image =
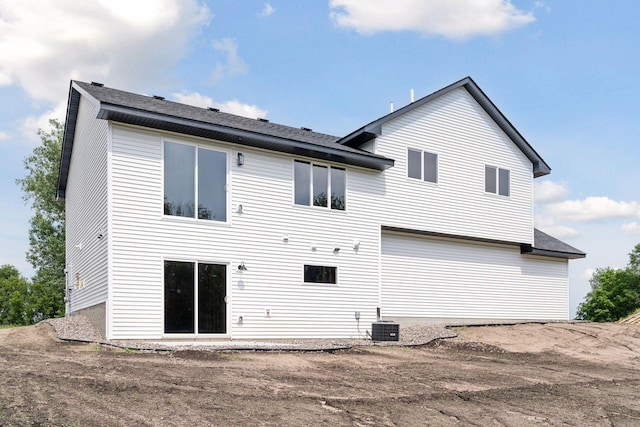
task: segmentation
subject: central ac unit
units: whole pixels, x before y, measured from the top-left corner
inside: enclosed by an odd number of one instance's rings
[[[399,324],[392,322],[382,321],[372,323],[372,341],[399,341]]]

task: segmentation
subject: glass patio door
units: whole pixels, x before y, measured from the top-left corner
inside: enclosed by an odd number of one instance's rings
[[[226,334],[226,265],[175,261],[164,261],[164,332],[168,334]]]

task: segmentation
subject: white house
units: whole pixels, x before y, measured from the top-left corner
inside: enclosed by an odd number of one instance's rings
[[[568,319],[568,259],[585,257],[584,253],[533,228],[533,179],[551,172],[547,164],[470,78],[466,78],[372,122],[346,136],[338,137],[168,101],[160,97],[129,93],[94,83],[71,81],[57,194],[66,203],[68,312],[87,314],[109,339],[241,339],[364,336],[378,316],[402,322],[442,319]]]

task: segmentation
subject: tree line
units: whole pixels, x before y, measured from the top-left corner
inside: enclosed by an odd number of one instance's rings
[[[615,269],[609,267],[596,269],[590,280],[591,290],[587,295],[582,303],[578,306],[577,315],[578,319],[602,322],[616,321],[632,314],[640,308],[640,244],[637,244],[629,255],[629,262],[625,268]]]
[[[0,267],[0,324],[27,325],[44,319],[63,315],[65,310],[64,295],[65,289],[65,204],[56,200],[56,190],[62,147],[64,125],[56,120],[49,120],[50,128],[48,132],[41,129],[37,132],[42,141],[24,161],[26,175],[15,182],[22,188],[24,202],[30,203],[33,213],[29,223],[29,249],[26,256],[36,273],[30,280],[23,277],[14,266],[6,265]]]

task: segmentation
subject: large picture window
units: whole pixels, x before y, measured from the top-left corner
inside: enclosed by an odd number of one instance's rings
[[[437,183],[438,181],[438,156],[437,154],[425,151],[413,149],[408,149],[407,160],[407,176],[411,178],[420,179],[428,182]]]
[[[225,222],[227,218],[227,154],[223,152],[189,145],[170,142],[164,142],[164,215],[186,217]]]
[[[337,284],[337,267],[318,266],[312,265],[304,265],[304,283],[316,283]]]
[[[346,173],[345,169],[315,164],[308,162],[298,161],[294,161],[294,200],[295,204],[328,208],[336,210],[345,210],[346,206]]]
[[[489,193],[498,194],[504,196],[510,196],[510,172],[508,169],[504,169],[491,166],[485,166],[485,191]]]

